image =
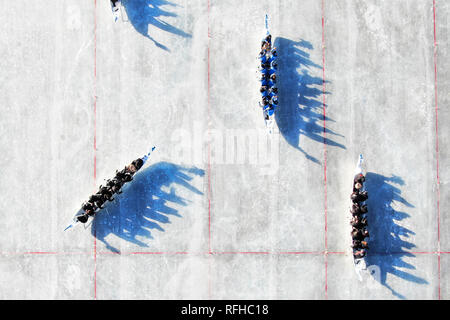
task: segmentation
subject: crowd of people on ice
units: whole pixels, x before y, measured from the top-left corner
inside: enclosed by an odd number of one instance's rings
[[[260,65],[261,79],[261,83],[260,92],[262,96],[262,103],[260,103],[264,111],[264,115],[266,120],[273,115],[276,108],[278,104],[278,89],[276,84],[276,80],[277,62],[276,63],[277,54],[276,47],[272,47],[271,35],[269,34],[263,40],[261,44],[261,51],[259,55]]]
[[[350,211],[352,215],[352,218],[350,223],[352,227],[351,235],[352,237],[352,245],[354,258],[361,258],[365,257],[367,253],[369,236],[367,220],[367,206],[364,202],[368,199],[368,195],[367,191],[363,191],[363,185],[365,181],[365,177],[362,173],[358,173],[354,178],[353,185],[353,191],[351,195],[352,205]]]
[[[88,221],[89,217],[95,215],[99,210],[103,209],[103,204],[108,201],[114,201],[114,194],[118,194],[122,193],[121,189],[124,184],[132,180],[134,175],[144,164],[144,159],[138,158],[130,164],[120,171],[116,170],[116,176],[112,179],[108,179],[105,186],[100,185],[98,192],[90,196],[89,200],[83,203],[82,208],[83,214],[78,216],[77,217],[78,221],[85,223]]]

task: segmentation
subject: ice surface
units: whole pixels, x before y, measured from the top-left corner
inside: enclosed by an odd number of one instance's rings
[[[436,137],[433,0],[370,1],[330,0],[319,1],[275,0],[123,0],[127,23],[113,20],[109,0],[58,0],[36,1],[16,0],[1,6],[1,87],[0,148],[1,188],[0,255],[0,298],[38,299],[179,298],[364,299],[432,299],[449,298],[449,255],[442,252],[439,267],[437,251],[450,252],[448,201],[449,153],[449,84],[448,3],[436,0],[438,147]],[[364,154],[372,241],[369,260],[375,275],[360,283],[354,270],[349,248],[348,220],[349,188],[358,154]],[[62,232],[85,199],[118,169],[147,153],[154,144],[158,148],[122,194],[99,215],[92,229]],[[270,16],[270,30],[279,53],[279,100],[273,134],[268,137],[259,105],[258,55],[265,14]],[[440,167],[440,239],[438,233],[437,153]]]

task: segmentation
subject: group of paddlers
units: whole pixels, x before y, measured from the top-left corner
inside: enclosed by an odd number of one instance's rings
[[[261,51],[259,55],[260,62],[261,82],[260,92],[262,96],[262,100],[260,104],[263,109],[265,118],[267,120],[273,115],[275,110],[278,105],[278,90],[276,82],[276,78],[277,64],[276,60],[277,56],[277,52],[275,47],[272,47],[271,35],[269,34],[262,40],[261,47]]]
[[[369,234],[367,221],[367,206],[364,202],[368,199],[368,195],[367,191],[363,191],[363,186],[365,181],[365,177],[362,173],[358,173],[354,178],[353,185],[353,191],[351,195],[352,205],[351,210],[352,218],[350,223],[352,227],[351,235],[352,237],[352,245],[354,258],[358,259],[366,256],[368,247]]]
[[[93,216],[99,211],[103,208],[104,203],[108,201],[113,201],[114,199],[113,195],[122,193],[121,189],[124,184],[132,180],[134,175],[144,164],[144,159],[138,158],[130,164],[120,171],[116,169],[116,176],[112,179],[108,179],[105,186],[100,185],[98,192],[90,196],[89,200],[82,204],[82,208],[83,214],[77,216],[78,221],[85,223],[89,220],[89,216]]]

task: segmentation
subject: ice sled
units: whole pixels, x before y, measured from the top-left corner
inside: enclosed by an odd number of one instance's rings
[[[351,255],[353,262],[356,274],[357,274],[359,280],[362,281],[362,277],[363,273],[368,271],[367,267],[368,267],[367,259],[367,255],[368,253],[366,250],[366,255],[362,258],[356,258],[353,254],[353,250],[352,248],[352,253]],[[364,174],[363,165],[363,158],[362,154],[360,154],[358,160],[352,179],[352,193],[353,191],[353,186],[354,180],[353,182],[354,177],[358,174],[361,174],[366,175]],[[362,189],[363,192],[365,189],[365,184],[364,182]],[[366,213],[361,216],[366,217]],[[365,204],[364,200],[361,204]]]
[[[275,120],[275,114],[274,116],[275,108],[271,110],[264,109],[264,106],[261,105],[263,111],[263,115],[267,131],[271,134],[273,132]],[[263,42],[270,33],[268,25],[269,21],[268,15],[266,13],[265,18],[265,28],[263,32],[264,36],[262,39]],[[261,80],[261,86],[265,85],[269,87],[269,88],[275,85],[271,80]],[[271,74],[276,72],[272,69],[268,70],[264,69],[260,69],[261,75],[266,74]],[[260,61],[268,61],[272,58],[267,56],[267,53],[266,56],[260,57]],[[267,96],[270,98],[272,96],[265,92],[260,96],[263,98]],[[272,39],[270,45],[267,51],[270,53],[272,48]]]
[[[88,220],[84,223],[80,222],[77,217],[79,217],[85,213],[85,212],[81,207],[79,210],[72,218],[69,223],[69,224],[64,230],[64,231],[72,229],[81,225],[86,229],[91,225],[95,217],[100,211],[104,210],[109,214],[108,209],[103,207],[102,209],[97,208],[95,211],[94,215],[88,216]],[[147,161],[150,155],[155,149],[155,147],[153,147],[149,153],[140,158],[142,160],[142,164],[136,171],[133,175],[135,175],[144,165]],[[126,187],[127,183],[126,181],[122,186],[122,190]],[[103,204],[106,205],[107,201]],[[117,196],[116,192],[114,195]]]

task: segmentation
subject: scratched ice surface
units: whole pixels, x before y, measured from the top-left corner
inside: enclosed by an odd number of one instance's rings
[[[161,299],[326,299],[427,299],[450,298],[450,249],[448,204],[449,153],[449,84],[448,3],[438,0],[433,18],[433,0],[372,1],[326,0],[284,1],[192,0],[123,0],[122,18],[115,23],[107,0],[2,1],[1,57],[0,178],[0,298],[51,299]],[[359,153],[364,153],[369,194],[370,262],[375,274],[359,282],[349,252],[349,226],[346,218],[353,170]],[[118,170],[156,145],[157,149],[123,193],[100,214],[91,228],[62,232],[83,201]],[[270,29],[279,53],[279,103],[274,133],[268,137],[259,105],[258,54],[266,12],[270,18]],[[437,154],[439,158],[439,190],[437,186]]]

